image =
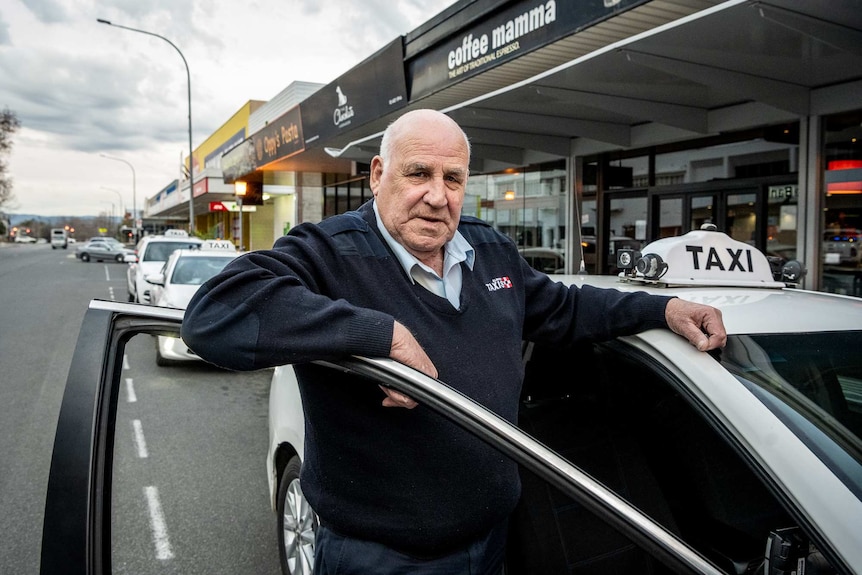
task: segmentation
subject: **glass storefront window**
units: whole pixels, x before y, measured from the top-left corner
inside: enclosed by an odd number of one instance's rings
[[[682,235],[684,233],[682,227],[683,198],[678,197],[673,197],[669,198],[662,198],[659,200],[658,219],[658,239]]]
[[[704,223],[716,223],[715,220],[714,208],[715,200],[714,196],[710,195],[709,196],[691,197],[691,218],[688,230],[699,230]]]
[[[797,259],[796,247],[798,228],[797,210],[798,192],[798,185],[794,185],[770,186],[767,191],[767,225],[766,252],[768,256],[774,256],[786,260]]]
[[[368,179],[364,177],[350,179],[342,174],[324,174],[324,218],[356,209],[371,198],[373,194],[368,185]]]
[[[462,213],[479,217],[513,239],[526,255],[541,263],[540,267],[545,271],[553,267],[555,272],[563,267],[567,202],[565,161],[560,161],[492,174],[471,175],[468,181]]]
[[[751,245],[756,245],[756,224],[757,220],[756,207],[756,194],[752,193],[745,193],[741,194],[728,194],[727,199],[727,212],[726,233],[735,240],[747,243]]]
[[[821,253],[823,264],[822,286],[824,291],[858,296],[862,296],[862,111],[828,117],[824,123],[825,160],[823,211]]]

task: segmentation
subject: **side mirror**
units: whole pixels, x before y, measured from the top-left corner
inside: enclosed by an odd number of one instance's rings
[[[163,274],[159,273],[157,274],[153,274],[149,275],[144,278],[146,282],[151,284],[163,286],[165,285],[165,278]]]

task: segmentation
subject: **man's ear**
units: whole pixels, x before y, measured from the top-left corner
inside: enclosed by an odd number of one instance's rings
[[[383,170],[383,160],[381,156],[377,155],[371,160],[369,185],[376,198],[382,176]]]

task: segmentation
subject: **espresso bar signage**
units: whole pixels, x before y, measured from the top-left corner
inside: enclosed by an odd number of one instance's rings
[[[528,0],[517,3],[466,29],[434,48],[418,56],[408,63],[409,75],[412,81],[409,97],[411,101],[430,94],[445,87],[506,62],[650,0]]]

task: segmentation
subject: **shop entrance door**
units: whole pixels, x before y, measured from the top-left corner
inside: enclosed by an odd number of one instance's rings
[[[767,187],[755,185],[750,187],[735,187],[731,189],[720,189],[681,191],[653,194],[650,228],[652,240],[681,234],[700,229],[706,224],[714,224],[718,230],[725,233],[734,239],[753,245],[762,250],[767,248],[767,228],[773,217],[765,199]]]

